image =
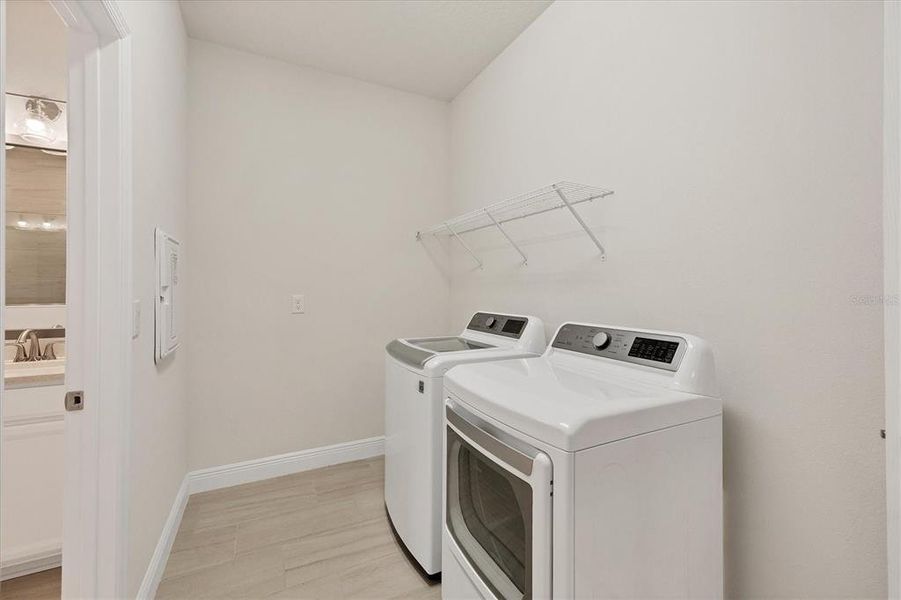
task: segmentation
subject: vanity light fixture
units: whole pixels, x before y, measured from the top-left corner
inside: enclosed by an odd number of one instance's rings
[[[37,97],[27,98],[25,105],[25,115],[16,121],[12,130],[21,138],[29,143],[40,144],[49,144],[55,141],[58,136],[52,123],[60,118],[63,109],[55,102]]]
[[[65,216],[58,215],[54,216],[34,214],[30,213],[18,213],[15,219],[8,219],[7,226],[23,231],[35,232],[46,232],[51,233],[67,231],[67,225]]]

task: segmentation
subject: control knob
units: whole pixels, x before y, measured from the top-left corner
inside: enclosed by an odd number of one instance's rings
[[[490,316],[486,319],[485,323],[486,327],[491,328],[494,326],[497,321],[495,317],[491,316]]]
[[[610,345],[611,341],[611,336],[606,332],[601,331],[594,336],[592,340],[592,343],[597,350],[602,350],[606,348]]]

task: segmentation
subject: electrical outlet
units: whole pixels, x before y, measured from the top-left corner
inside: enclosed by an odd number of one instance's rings
[[[140,332],[141,306],[139,298],[133,301],[132,308],[132,339],[139,338]]]
[[[305,299],[303,294],[296,294],[291,296],[291,314],[301,314],[305,313]]]

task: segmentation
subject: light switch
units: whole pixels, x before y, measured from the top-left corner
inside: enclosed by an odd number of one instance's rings
[[[303,314],[305,311],[305,300],[303,294],[296,294],[291,296],[291,314]]]

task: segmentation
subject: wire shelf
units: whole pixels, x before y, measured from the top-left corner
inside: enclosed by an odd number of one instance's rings
[[[611,195],[614,191],[592,186],[565,181],[553,184],[461,215],[417,233],[417,240],[427,235],[454,237],[472,256],[481,268],[482,262],[460,237],[471,232],[495,227],[519,253],[523,259],[523,264],[527,263],[526,255],[505,230],[503,224],[560,209],[567,209],[589,236],[603,256],[605,252],[600,242],[575,209],[577,205]]]

